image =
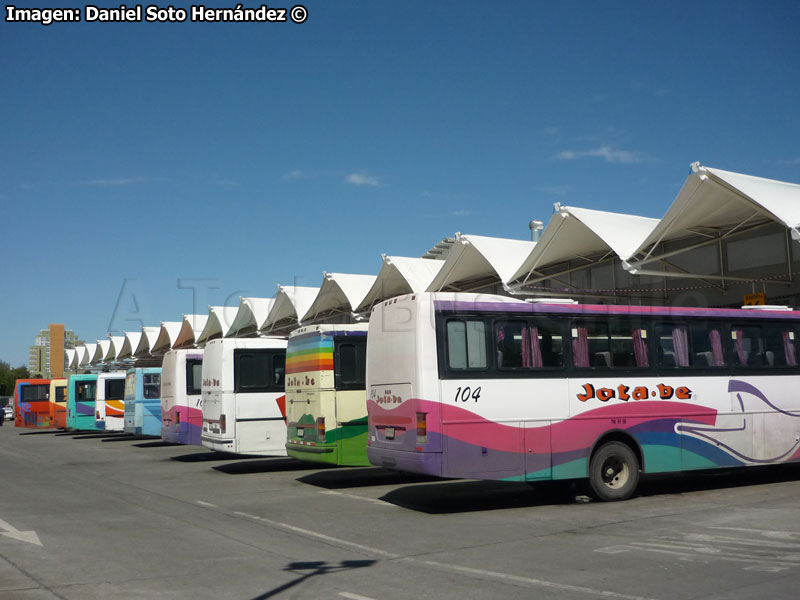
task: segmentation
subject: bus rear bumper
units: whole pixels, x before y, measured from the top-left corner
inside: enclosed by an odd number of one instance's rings
[[[442,454],[438,452],[413,452],[367,446],[367,454],[369,461],[372,465],[401,471],[442,477]]]

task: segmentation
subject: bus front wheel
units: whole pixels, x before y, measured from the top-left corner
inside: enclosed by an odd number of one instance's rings
[[[629,446],[620,442],[613,441],[603,444],[594,454],[590,462],[589,475],[591,488],[598,499],[605,501],[623,500],[629,498],[637,487],[639,479],[639,462],[636,456]]]

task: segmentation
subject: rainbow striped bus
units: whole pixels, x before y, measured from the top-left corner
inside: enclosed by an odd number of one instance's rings
[[[77,374],[69,377],[67,392],[67,420],[66,424],[68,429],[83,430],[97,430],[95,410],[96,406],[97,374]]]
[[[33,378],[16,380],[14,390],[15,426],[23,428],[44,429],[54,428],[55,426],[50,405],[50,379]]]
[[[634,494],[641,474],[793,462],[800,460],[800,368],[797,357],[800,332],[800,312],[785,310],[712,309],[534,303],[500,296],[447,293],[407,295],[378,305],[371,314],[367,366],[369,426],[368,457],[374,465],[444,477],[523,481],[587,479],[595,496],[603,500],[622,500]]]
[[[316,325],[299,328],[290,334],[287,349],[286,370],[287,452],[289,456],[303,460],[337,465],[360,466],[370,465],[366,455],[367,423],[365,377],[368,324],[347,325]]]
[[[180,349],[168,351],[164,356],[162,366],[161,395],[161,436],[164,441],[172,443],[201,445],[202,419],[202,401],[201,390],[203,349]]]

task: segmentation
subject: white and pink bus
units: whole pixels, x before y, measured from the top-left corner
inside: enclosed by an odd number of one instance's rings
[[[368,457],[374,465],[444,477],[528,481],[588,478],[593,493],[602,500],[626,499],[634,493],[641,474],[800,461],[800,370],[797,345],[800,334],[800,312],[780,309],[755,310],[593,305],[524,301],[506,297],[460,293],[423,294],[401,296],[374,307],[370,320],[367,362],[368,426]]]
[[[161,386],[161,436],[164,441],[172,443],[201,445],[202,415],[202,406],[201,389],[203,349],[177,349],[166,352],[162,363]]]

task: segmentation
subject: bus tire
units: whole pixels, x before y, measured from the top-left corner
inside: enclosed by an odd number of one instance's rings
[[[604,501],[614,501],[628,499],[634,492],[638,484],[640,471],[639,461],[629,446],[621,442],[613,441],[604,444],[596,450],[591,459],[589,470],[589,479],[592,490],[597,499]]]

